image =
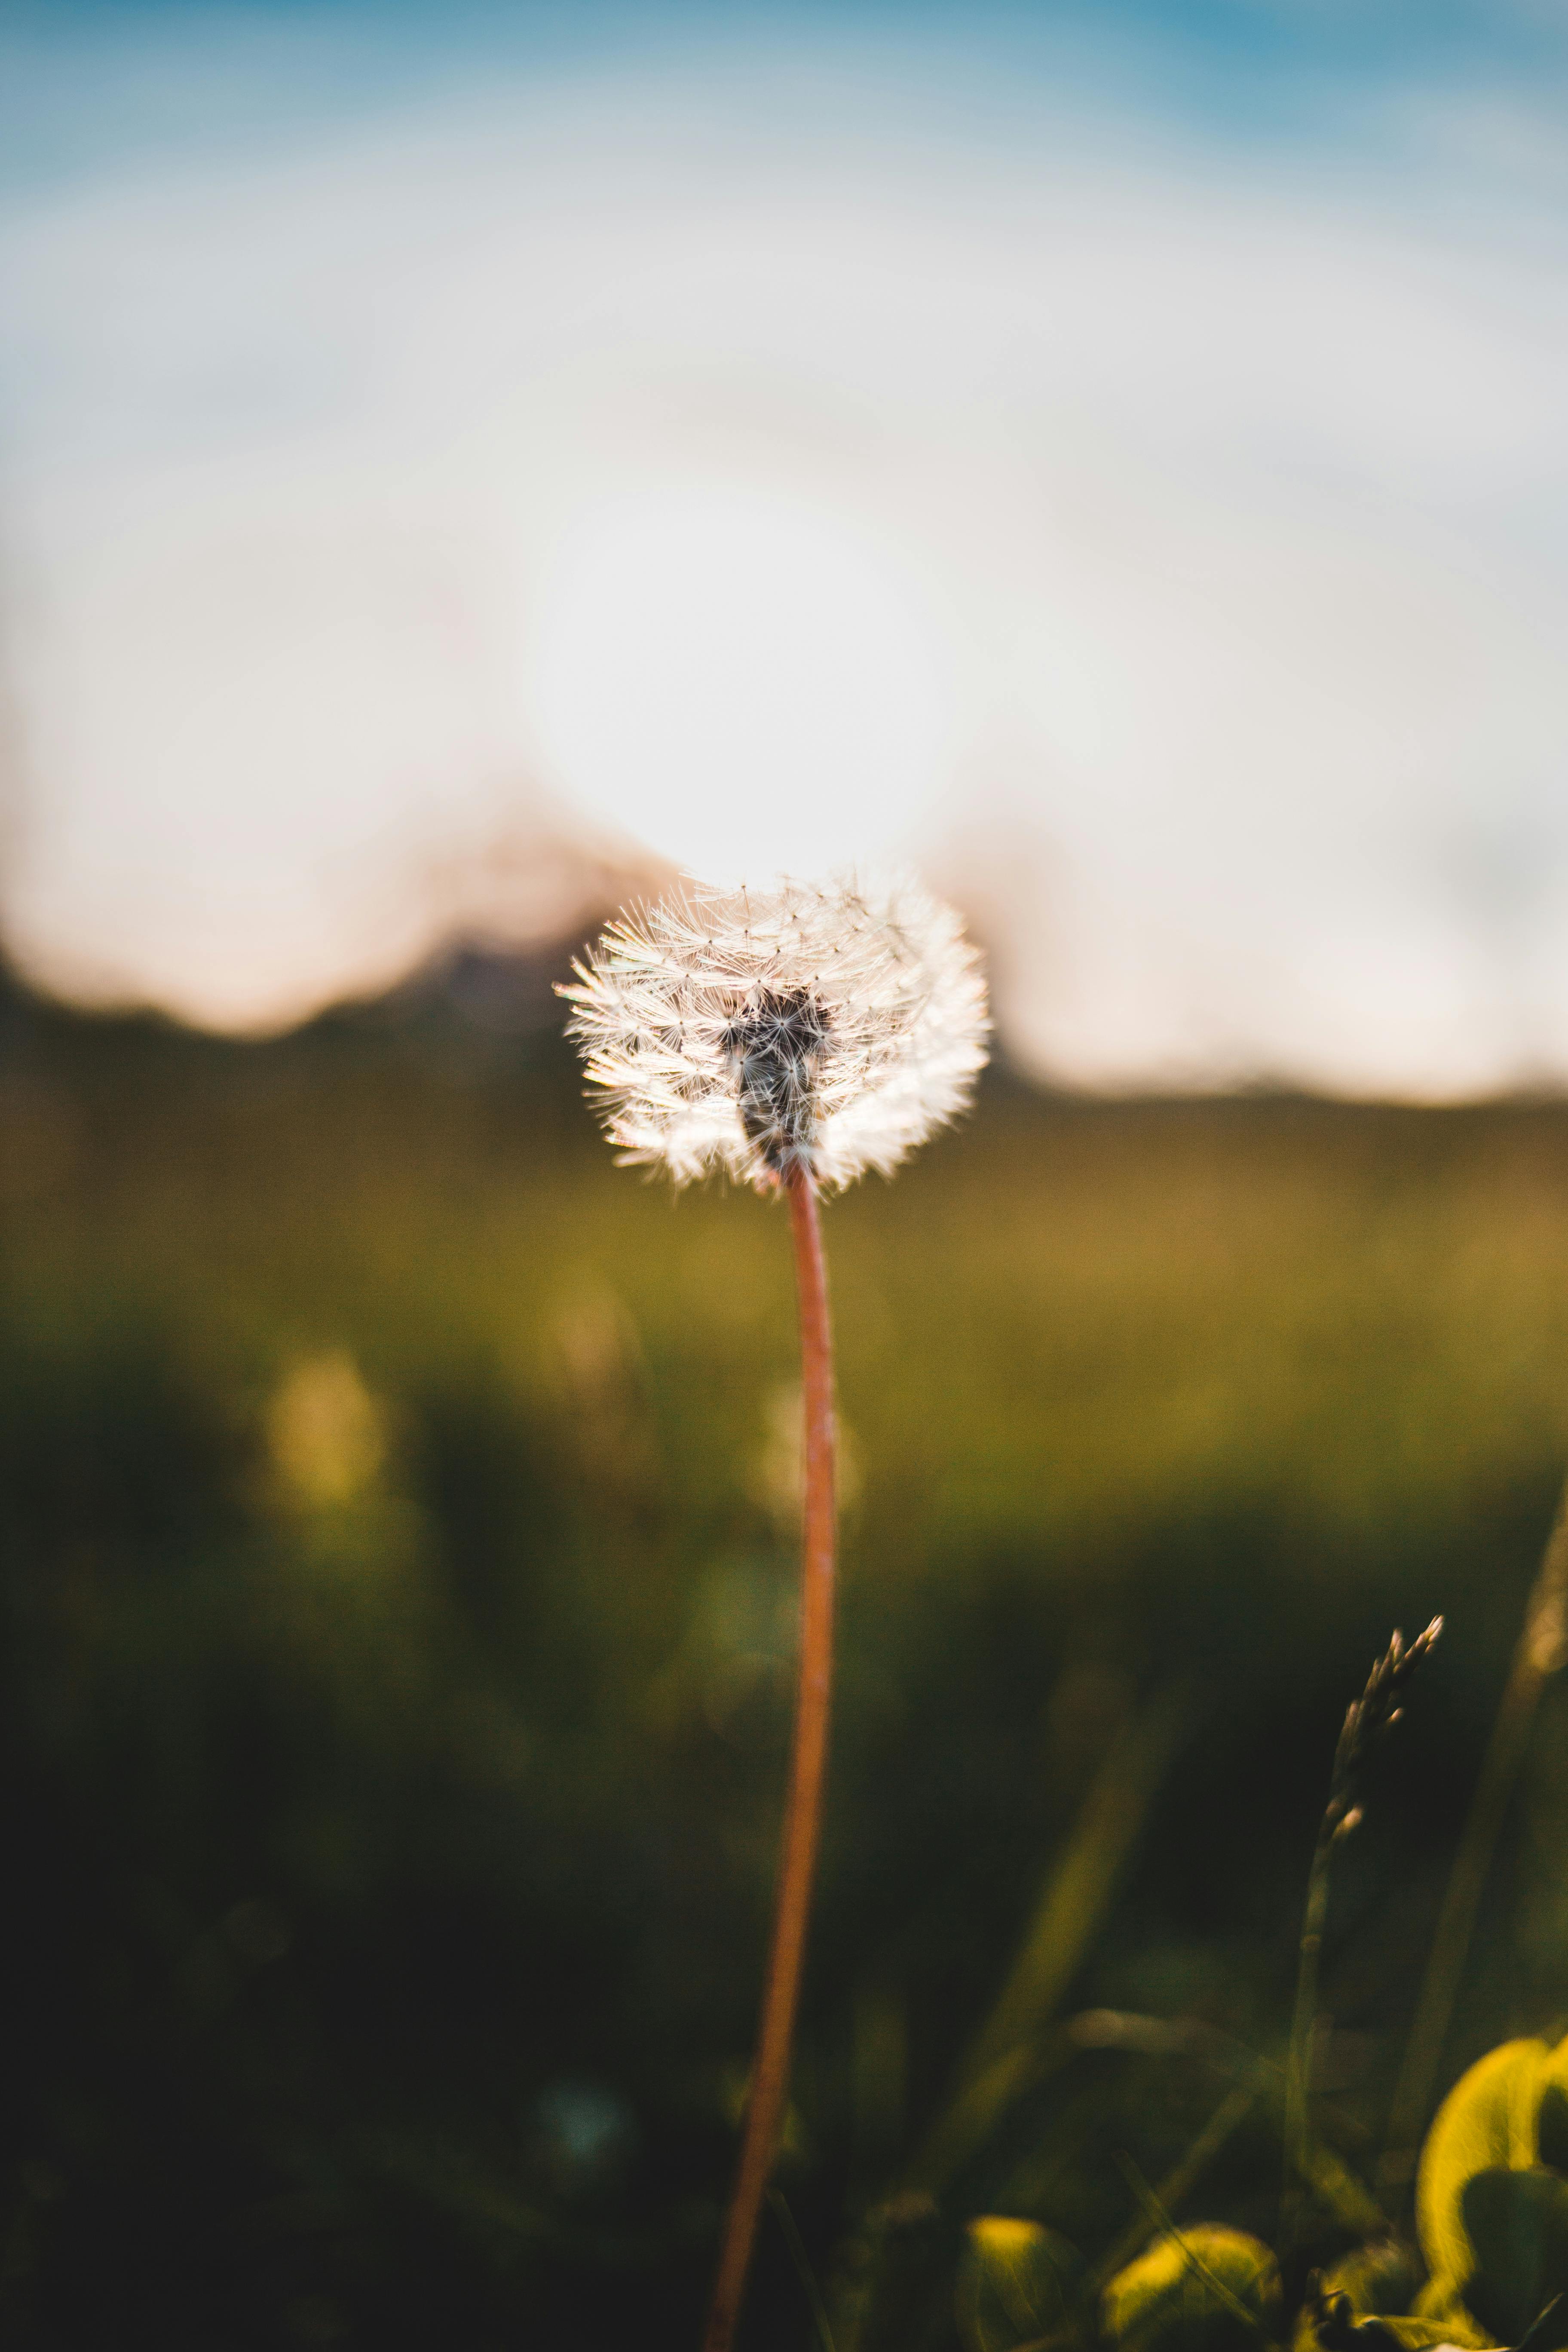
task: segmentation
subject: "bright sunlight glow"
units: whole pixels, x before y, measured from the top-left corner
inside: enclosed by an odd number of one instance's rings
[[[627,488],[575,518],[542,579],[529,655],[529,705],[545,778],[587,812],[706,877],[728,880],[842,865],[897,850],[913,832],[951,772],[955,723],[950,651],[917,577],[852,514],[773,487],[700,478]]]

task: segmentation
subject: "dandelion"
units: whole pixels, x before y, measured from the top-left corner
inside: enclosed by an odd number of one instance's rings
[[[664,1168],[679,1183],[718,1171],[787,1200],[796,1264],[805,1416],[801,1640],[795,1731],[769,1959],[740,2154],[704,2343],[705,2352],[729,2352],[781,2128],[820,1826],[831,1687],[836,1544],[836,1433],[831,1336],[816,1196],[876,1168],[885,1173],[964,1106],[985,1055],[988,1024],[978,962],[953,914],[910,882],[868,891],[847,882],[814,886],[785,880],[769,893],[700,891],[620,919],[563,990],[607,1132],[626,1162]]]
[[[985,1056],[986,1013],[977,962],[952,912],[908,882],[879,890],[784,882],[770,894],[697,892],[687,901],[668,901],[614,923],[565,994],[609,1135],[628,1162],[661,1165],[680,1183],[714,1170],[767,1190],[797,1168],[834,1191],[872,1168],[887,1172],[963,1106]]]

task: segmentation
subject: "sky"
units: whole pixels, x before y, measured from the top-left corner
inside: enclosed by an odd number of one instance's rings
[[[1552,1],[1255,0],[1232,5],[447,6],[0,4],[0,907],[24,968],[90,1002],[150,1003],[218,1026],[267,1029],[396,977],[453,924],[543,929],[563,839],[721,878],[912,863],[966,908],[991,949],[1005,1042],[1024,1065],[1060,1082],[1116,1088],[1274,1081],[1438,1099],[1568,1079],[1568,20]]]

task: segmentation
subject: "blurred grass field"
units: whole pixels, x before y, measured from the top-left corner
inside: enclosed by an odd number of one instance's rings
[[[0,1048],[0,1191],[5,1207],[5,1723],[11,1996],[0,2304],[8,2342],[43,2347],[685,2345],[695,2334],[757,1994],[791,1687],[795,1411],[790,1260],[778,1213],[747,1195],[667,1192],[611,1164],[552,1034],[497,1035],[418,997],[254,1046],[53,1010],[12,992]],[[1449,1622],[1337,1882],[1323,1990],[1336,2026],[1322,2074],[1345,2158],[1369,2172],[1437,1897],[1568,1456],[1568,1105],[1412,1110],[1274,1097],[1117,1104],[1053,1098],[998,1077],[964,1129],[826,1213],[849,1454],[840,1702],[786,2188],[814,2263],[907,2166],[1010,1966],[1040,1887],[1120,1727],[1152,1705],[1179,1720],[1170,1761],[1061,2003],[1204,2020],[1278,2055],[1286,2032],[1303,1877],[1339,1717],[1393,1623]],[[1028,2210],[1097,2252],[1129,2218],[1118,2147],[1155,2178],[1220,2096],[1197,2059],[1085,2046],[1061,2057],[954,2174],[943,2214]],[[1443,2079],[1507,2031],[1561,2030],[1568,2010],[1568,1709],[1550,1692],[1486,1908]],[[1279,2160],[1261,2115],[1234,2136],[1205,2208],[1268,2234]],[[810,2320],[780,2240],[763,2248],[750,2343],[804,2346]]]

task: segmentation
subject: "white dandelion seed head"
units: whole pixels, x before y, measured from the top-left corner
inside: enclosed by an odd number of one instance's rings
[[[703,889],[622,916],[561,992],[574,1004],[569,1029],[581,1046],[607,1133],[627,1162],[661,1165],[680,1183],[716,1170],[766,1190],[797,1169],[837,1189],[873,1167],[885,1172],[964,1106],[985,1058],[989,1024],[978,959],[952,911],[902,877],[872,888],[847,879],[816,886],[785,879],[768,891]]]

